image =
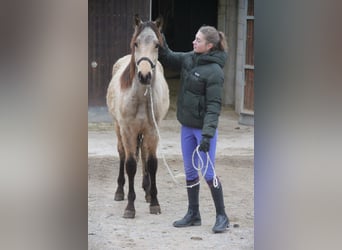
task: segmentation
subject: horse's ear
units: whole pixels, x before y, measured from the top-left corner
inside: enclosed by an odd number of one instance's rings
[[[134,19],[135,26],[138,26],[143,23],[138,14],[135,14]]]
[[[160,31],[161,31],[163,24],[163,17],[161,16],[159,16],[154,22],[159,30]]]

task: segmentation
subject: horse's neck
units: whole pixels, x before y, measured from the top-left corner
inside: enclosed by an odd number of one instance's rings
[[[144,85],[140,83],[136,75],[134,78],[132,84],[132,93],[140,97],[146,97],[149,91],[153,90],[154,86],[155,79],[155,75],[153,75],[151,85]]]

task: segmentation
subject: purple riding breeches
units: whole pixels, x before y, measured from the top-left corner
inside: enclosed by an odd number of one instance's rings
[[[194,164],[193,162],[193,152],[200,143],[202,138],[201,132],[203,131],[200,129],[192,128],[184,126],[181,126],[181,145],[184,165],[184,169],[187,181],[191,181],[198,178],[198,170],[194,169],[193,163],[197,169],[199,162],[198,156],[195,152],[194,156]],[[217,137],[218,133],[216,129],[215,135],[210,139],[210,143],[209,156],[214,168],[215,164],[215,160]],[[214,178],[214,172],[212,167],[210,163],[205,174],[204,178],[207,182]],[[207,166],[207,158],[206,153],[200,151],[200,156],[203,160],[203,166],[205,166]],[[202,177],[205,171],[205,167],[201,168]]]

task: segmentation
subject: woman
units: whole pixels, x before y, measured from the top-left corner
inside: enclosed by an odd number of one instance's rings
[[[193,42],[193,51],[184,53],[171,51],[165,42],[163,47],[159,48],[159,59],[164,66],[180,71],[180,78],[181,84],[177,102],[177,118],[181,125],[181,144],[187,188],[188,200],[188,210],[186,214],[182,219],[178,220],[172,224],[176,227],[196,226],[201,225],[201,218],[199,210],[199,180],[198,171],[193,166],[192,158],[194,151],[200,150],[199,156],[204,162],[205,167],[207,163],[207,152],[214,167],[215,165],[215,159],[218,121],[221,109],[221,97],[223,90],[224,74],[222,69],[227,58],[227,46],[224,33],[211,26],[202,26],[198,31]],[[229,219],[225,212],[222,188],[222,185],[216,176],[214,168],[209,165],[208,170],[201,169],[203,175],[211,191],[216,210],[216,222],[212,229],[214,233],[223,232],[229,227]],[[198,155],[195,153],[195,163],[198,164]]]

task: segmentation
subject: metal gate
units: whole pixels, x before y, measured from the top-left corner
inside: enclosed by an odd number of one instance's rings
[[[97,105],[101,106],[106,105],[105,98],[108,85],[111,78],[112,66],[116,60],[130,52],[129,44],[133,33],[133,18],[136,13],[144,20],[150,20],[151,0],[89,0],[88,3],[88,105],[92,106]]]

